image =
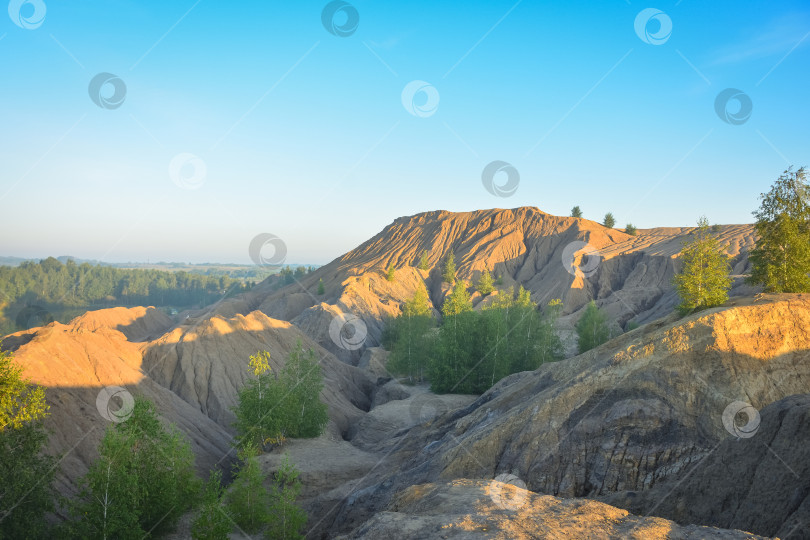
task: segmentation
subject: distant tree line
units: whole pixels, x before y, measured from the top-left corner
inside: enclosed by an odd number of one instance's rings
[[[26,307],[38,306],[56,317],[66,308],[78,308],[145,305],[183,307],[205,306],[225,297],[245,290],[250,286],[226,276],[213,277],[191,272],[177,272],[142,269],[124,269],[100,265],[94,266],[87,263],[77,264],[70,260],[64,264],[52,257],[38,262],[25,261],[16,267],[0,266],[0,308],[4,320],[0,322],[0,329],[9,332],[27,328],[28,317],[24,316]]]

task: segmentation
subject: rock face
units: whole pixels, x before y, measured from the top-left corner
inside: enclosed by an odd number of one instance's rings
[[[746,539],[763,538],[749,533],[694,526],[680,526],[670,521],[653,517],[639,517],[622,510],[595,501],[564,499],[540,495],[503,482],[459,479],[447,483],[415,485],[404,490],[387,508],[347,535],[338,537],[345,540],[391,538],[404,539],[448,538],[467,539],[586,539],[649,539],[684,540],[696,538],[705,539]]]
[[[564,497],[595,497],[618,492],[645,492],[668,480],[676,481],[707,457],[719,443],[734,436],[723,425],[724,410],[735,401],[743,401],[758,409],[791,395],[810,393],[810,295],[785,295],[776,297],[740,299],[737,306],[713,309],[679,320],[673,316],[637,329],[581,356],[507,377],[465,409],[449,413],[405,433],[395,444],[390,461],[397,466],[367,482],[344,506],[336,519],[338,526],[353,528],[387,507],[395,493],[413,484],[460,478],[491,478],[506,473],[520,477],[529,490]],[[745,505],[752,521],[763,519],[766,506]],[[706,496],[720,497],[712,485]],[[797,505],[802,503],[807,493],[799,492]],[[683,497],[691,504],[687,490]]]
[[[347,312],[363,319],[367,335],[363,346],[378,346],[384,318],[397,315],[401,304],[412,296],[416,288],[427,285],[433,305],[439,309],[450,287],[442,283],[441,268],[445,257],[454,253],[458,277],[472,284],[486,267],[501,277],[504,286],[521,285],[531,291],[533,300],[541,305],[556,297],[563,301],[562,329],[571,329],[580,309],[593,298],[623,328],[631,319],[641,324],[668,314],[677,301],[671,282],[679,264],[677,257],[694,228],[663,228],[640,230],[635,237],[586,219],[552,216],[530,206],[509,210],[496,209],[459,213],[437,211],[399,218],[370,240],[294,284],[279,289],[272,278],[248,295],[245,303],[257,307],[272,317],[293,322],[341,359],[356,366],[363,351],[342,349],[328,334],[334,315]],[[721,227],[716,236],[732,259],[733,275],[743,274],[748,267],[747,255],[756,238],[752,225],[729,225]],[[731,295],[749,294],[753,291],[737,278]],[[423,252],[428,251],[429,270],[423,271],[416,268]],[[396,268],[394,282],[386,280],[383,272],[390,264]],[[325,282],[325,295],[316,295],[320,278]],[[590,256],[581,251],[587,244]]]
[[[810,538],[810,431],[810,394],[787,397],[765,407],[760,413],[760,423],[750,436],[728,438],[720,442],[704,459],[671,480],[645,493],[620,493],[606,500],[637,513],[652,513],[683,523],[697,523],[721,527],[742,529],[760,534],[794,540]]]

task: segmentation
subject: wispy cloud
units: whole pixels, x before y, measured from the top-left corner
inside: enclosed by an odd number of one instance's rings
[[[745,40],[723,48],[715,52],[715,58],[709,63],[714,66],[739,63],[774,56],[784,55],[787,51],[795,47],[810,31],[810,12],[800,12],[785,15],[767,22],[760,31]],[[810,46],[810,40],[805,40],[798,45],[797,50]]]

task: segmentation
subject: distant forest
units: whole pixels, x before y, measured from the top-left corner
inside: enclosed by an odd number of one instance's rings
[[[0,266],[0,336],[57,320],[64,322],[88,310],[108,307],[142,305],[183,309],[208,305],[228,296],[247,290],[252,285],[226,276],[209,276],[191,272],[136,269],[125,269],[85,263],[77,264],[70,259],[65,264],[52,257],[37,262],[26,261],[15,267]]]

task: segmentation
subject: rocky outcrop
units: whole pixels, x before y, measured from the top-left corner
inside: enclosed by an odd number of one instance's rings
[[[810,434],[810,393],[787,397],[765,407],[751,418],[743,418],[743,423],[752,426],[738,437],[728,437],[710,450],[703,459],[666,482],[647,492],[618,493],[605,500],[637,513],[650,513],[684,523],[692,523],[747,530],[759,534],[779,537],[785,540],[798,540],[810,538]]]
[[[346,540],[393,538],[405,540],[433,538],[460,539],[532,539],[541,538],[550,540],[577,539],[637,539],[684,540],[697,538],[704,539],[746,539],[763,538],[744,532],[694,526],[681,526],[664,519],[652,517],[640,517],[602,503],[588,500],[563,499],[539,495],[504,482],[460,479],[444,483],[416,485],[410,487],[395,498],[384,512],[379,513],[347,535],[337,537]]]
[[[678,479],[712,453],[715,446],[732,436],[722,422],[727,407],[738,400],[758,409],[790,395],[810,392],[810,295],[781,295],[737,300],[738,305],[710,310],[680,320],[673,316],[629,332],[586,354],[505,378],[469,406],[413,428],[394,442],[388,471],[370,479],[344,505],[336,520],[338,526],[353,528],[386,508],[396,493],[413,484],[460,478],[494,478],[500,474],[514,474],[532,491],[565,497],[595,497],[618,492],[651,490],[663,482]],[[764,510],[750,505],[754,520],[762,518]]]

